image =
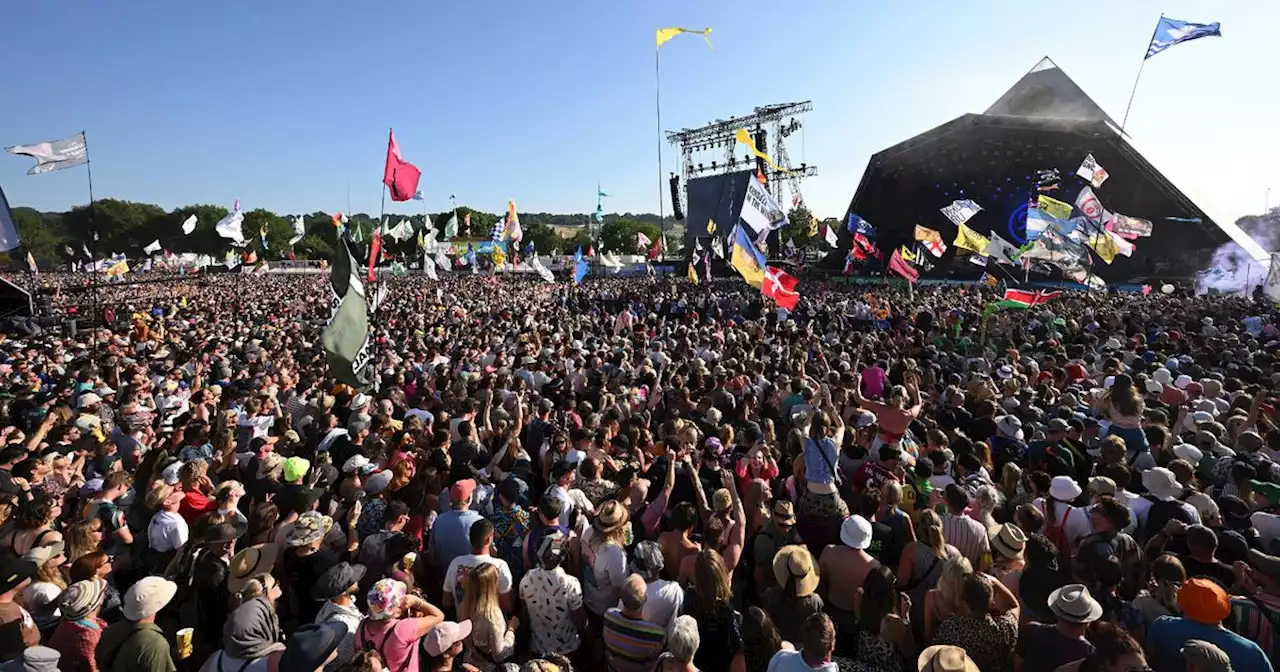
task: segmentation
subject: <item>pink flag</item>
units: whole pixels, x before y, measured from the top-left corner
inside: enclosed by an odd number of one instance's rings
[[[233,211],[240,211],[240,203],[238,199],[238,198],[234,201]]]
[[[400,153],[393,129],[389,134],[389,141],[385,166],[383,183],[388,187],[393,201],[410,201],[416,193],[421,173],[417,167],[403,159]]]
[[[1149,285],[1143,285],[1141,289],[1143,296],[1146,296],[1150,294],[1153,288]]]

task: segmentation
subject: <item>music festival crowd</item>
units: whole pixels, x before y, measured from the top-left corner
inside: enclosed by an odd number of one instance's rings
[[[785,315],[740,279],[695,284],[660,278],[591,278],[579,286],[505,277],[381,278],[390,290],[373,315],[372,388],[357,390],[332,378],[319,336],[329,317],[329,286],[324,275],[228,275],[109,287],[89,306],[83,276],[47,274],[38,277],[63,310],[103,314],[108,326],[0,339],[0,670],[84,672],[435,671],[799,672],[1268,671],[1280,650],[1280,355],[1275,306],[1240,297],[1066,292],[1044,305],[983,315],[996,294],[982,286],[845,285],[806,279],[798,310]]]

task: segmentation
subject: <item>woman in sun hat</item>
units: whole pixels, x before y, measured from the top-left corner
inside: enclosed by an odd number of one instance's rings
[[[583,536],[581,547],[585,570],[592,573],[584,582],[584,603],[595,616],[602,616],[608,609],[617,605],[622,585],[626,578],[627,553],[624,547],[629,517],[628,509],[613,498],[602,503],[590,527]]]
[[[425,600],[415,595],[408,594],[406,584],[393,579],[382,579],[375,583],[367,593],[368,617],[359,624],[354,641],[357,649],[372,649],[380,654],[388,670],[419,670],[419,642],[443,621],[443,612]]]
[[[823,611],[824,602],[816,593],[819,583],[819,571],[816,563],[806,547],[802,545],[789,545],[781,548],[773,558],[772,572],[777,584],[766,591],[762,597],[762,605],[774,620],[783,639],[796,642],[801,635],[800,625],[811,615]]]
[[[1044,515],[1045,524],[1044,534],[1057,545],[1061,554],[1067,557],[1077,541],[1091,533],[1092,529],[1089,521],[1088,509],[1073,506],[1083,492],[1081,486],[1071,476],[1057,476],[1052,479],[1046,497],[1038,498],[1032,502]]]
[[[1018,579],[1025,566],[1024,550],[1026,543],[1026,535],[1016,524],[1007,523],[997,526],[989,532],[989,542],[992,553],[992,562],[989,573],[1012,590],[1016,590]]]

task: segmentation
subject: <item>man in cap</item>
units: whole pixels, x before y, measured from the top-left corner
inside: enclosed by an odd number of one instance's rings
[[[1090,624],[1102,617],[1103,608],[1083,584],[1071,584],[1053,591],[1048,598],[1048,608],[1057,617],[1056,624],[1028,623],[1021,627],[1015,652],[1022,670],[1055,670],[1064,665],[1085,658],[1094,652],[1094,646],[1084,637]]]
[[[360,593],[360,584],[366,573],[364,566],[343,561],[325,571],[313,586],[310,595],[312,600],[324,602],[315,618],[315,624],[340,623],[346,626],[346,630],[336,648],[336,656],[332,663],[334,667],[339,667],[349,662],[355,653],[354,639],[356,630],[364,617],[357,605],[357,597]]]
[[[450,510],[444,512],[439,515],[432,527],[428,549],[430,564],[442,580],[446,570],[455,558],[471,553],[470,530],[471,526],[483,517],[471,508],[477,484],[472,478],[456,481],[450,489]]]
[[[176,584],[160,577],[148,576],[131,586],[124,597],[122,609],[125,619],[109,626],[103,633],[95,654],[98,669],[104,672],[176,672],[167,637],[155,621],[155,617],[175,595],[177,588]]]
[[[1273,666],[1258,644],[1224,628],[1222,623],[1231,613],[1231,604],[1226,591],[1212,579],[1193,578],[1186,581],[1178,591],[1178,604],[1184,614],[1180,617],[1164,616],[1156,619],[1148,629],[1146,647],[1150,653],[1154,670],[1180,670],[1180,651],[1190,640],[1202,640],[1213,644],[1227,653],[1235,666],[1243,670],[1273,671]]]
[[[754,562],[753,573],[757,590],[762,595],[766,590],[774,585],[771,569],[776,552],[782,547],[802,543],[795,526],[797,520],[792,502],[779,499],[774,502],[770,516],[753,541],[752,557]]]

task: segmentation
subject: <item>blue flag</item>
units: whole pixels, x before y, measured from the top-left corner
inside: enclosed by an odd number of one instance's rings
[[[422,192],[419,190],[416,191],[411,200],[420,201],[424,200]]]
[[[575,251],[574,258],[575,264],[581,263],[583,261],[583,257],[580,245]]]
[[[868,222],[855,214],[850,213],[848,223],[848,228],[851,233],[861,234],[874,241],[876,237],[876,233],[874,227]]]
[[[1188,41],[1210,36],[1221,36],[1220,23],[1202,24],[1182,21],[1166,17],[1161,17],[1152,40],[1149,46],[1146,58],[1149,58],[1177,44]]]
[[[588,273],[589,267],[588,263],[584,260],[580,259],[576,262],[574,277],[575,284],[581,284],[582,281]]]
[[[20,237],[16,228],[16,224],[6,197],[2,189],[0,189],[0,251],[9,251],[18,247],[21,243]]]

